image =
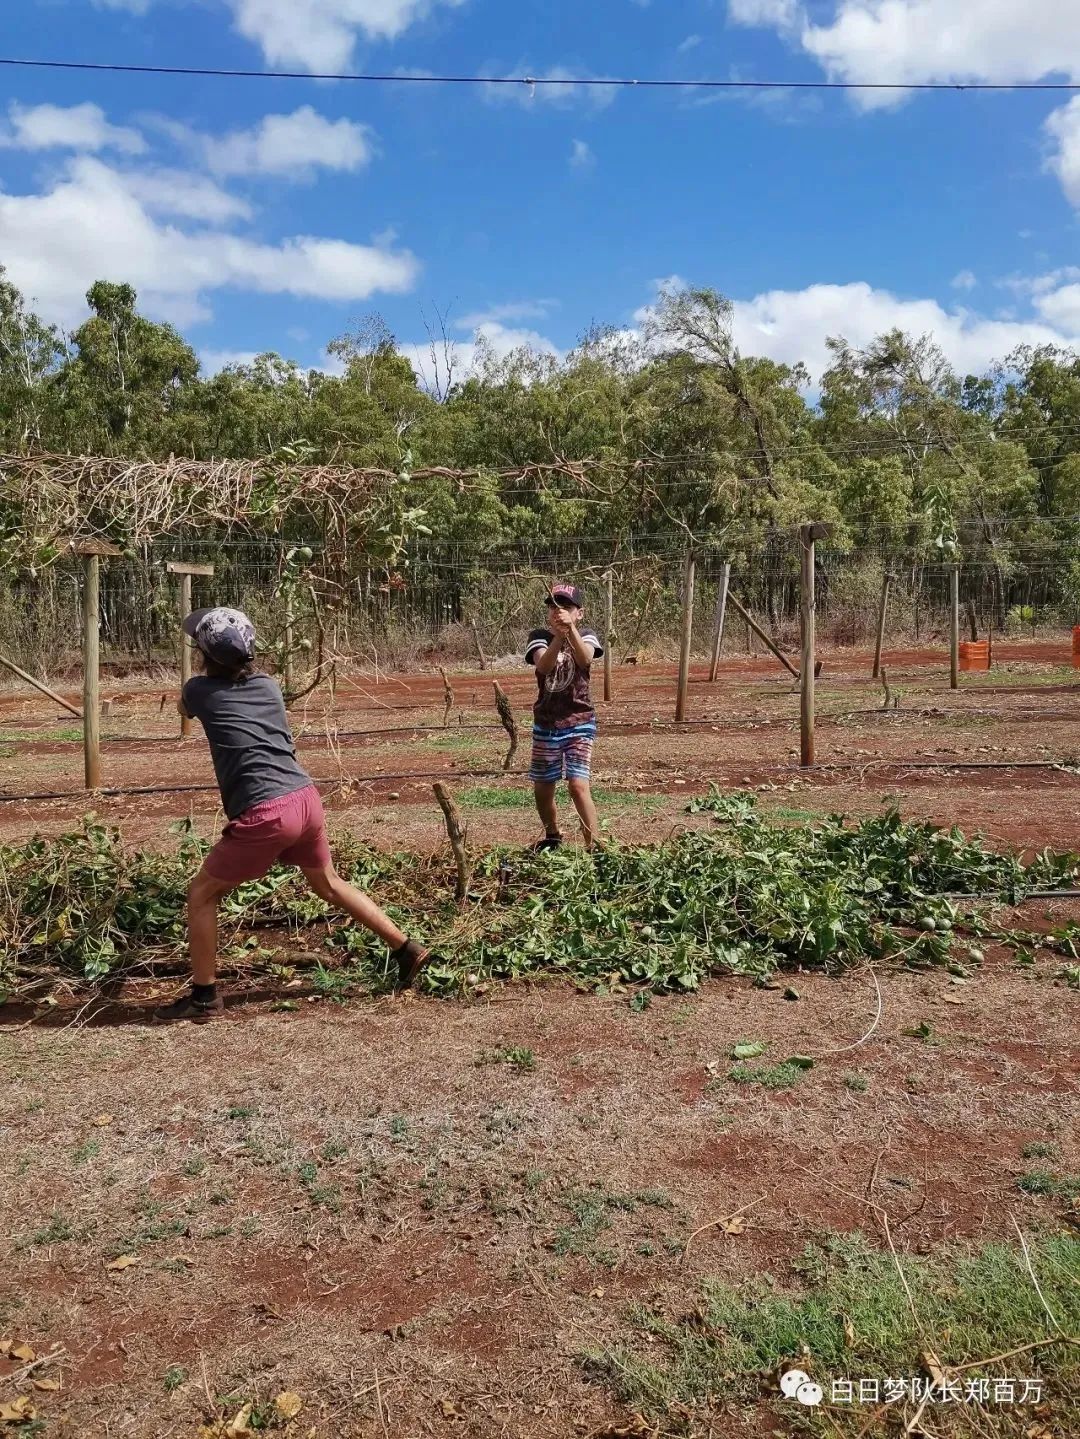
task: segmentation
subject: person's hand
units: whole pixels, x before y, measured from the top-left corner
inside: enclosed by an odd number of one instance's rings
[[[573,622],[569,613],[565,609],[555,609],[552,615],[552,628],[555,633],[564,636],[570,632]]]

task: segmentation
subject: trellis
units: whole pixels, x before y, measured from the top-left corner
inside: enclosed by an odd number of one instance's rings
[[[327,552],[361,544],[378,525],[396,489],[414,481],[447,481],[464,491],[482,480],[534,482],[556,476],[592,489],[591,476],[609,468],[606,461],[553,459],[513,467],[453,469],[441,465],[401,470],[303,463],[299,452],[291,450],[258,460],[197,460],[171,456],[166,462],[112,457],[40,454],[0,456],[0,569],[36,572],[74,554],[83,560],[83,645],[84,704],[81,714],[47,686],[7,659],[0,662],[83,720],[86,789],[100,789],[100,564],[128,549],[174,538],[207,537],[222,530],[279,535],[286,519],[303,519],[318,526]],[[181,578],[181,617],[191,609],[191,576],[213,574],[212,565],[174,558],[166,567]],[[407,537],[391,535],[391,555]],[[321,644],[316,676],[323,673]]]

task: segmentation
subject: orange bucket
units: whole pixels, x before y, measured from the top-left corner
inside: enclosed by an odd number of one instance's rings
[[[990,665],[989,642],[961,642],[959,646],[959,669],[964,672],[981,671],[989,671]],[[1074,645],[1076,640],[1074,631]]]

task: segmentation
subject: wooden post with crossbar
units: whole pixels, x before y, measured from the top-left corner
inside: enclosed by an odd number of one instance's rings
[[[215,573],[214,564],[168,561],[166,565],[167,572],[180,576],[181,670],[181,690],[192,677],[192,648],[183,632],[183,624],[192,611],[192,576],[212,577]],[[186,738],[191,734],[192,721],[185,716],[181,716],[181,737]]]

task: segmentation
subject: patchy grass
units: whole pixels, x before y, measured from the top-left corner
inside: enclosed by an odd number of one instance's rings
[[[60,726],[30,731],[0,731],[0,742],[7,744],[42,743],[82,743],[83,733],[81,726]]]
[[[455,796],[463,808],[492,810],[505,809],[532,809],[535,803],[533,789],[515,786],[480,785],[464,788]],[[598,808],[635,811],[644,814],[656,813],[662,809],[665,801],[663,796],[639,794],[602,788],[593,788],[593,796]]]
[[[559,1194],[557,1203],[570,1217],[571,1221],[558,1225],[547,1246],[558,1257],[584,1257],[605,1268],[615,1268],[620,1261],[622,1249],[629,1248],[640,1254],[642,1245],[647,1245],[650,1255],[657,1250],[653,1225],[648,1225],[649,1233],[647,1237],[623,1236],[613,1233],[619,1216],[632,1216],[642,1209],[669,1211],[675,1206],[665,1190],[645,1190],[628,1193],[609,1190],[599,1183],[588,1187],[569,1187]]]
[[[738,1084],[755,1085],[766,1089],[777,1090],[791,1088],[800,1081],[813,1064],[801,1059],[792,1059],[772,1066],[765,1065],[735,1064],[729,1071],[729,1079]]]
[[[533,1049],[525,1047],[502,1047],[492,1050],[482,1051],[476,1061],[477,1067],[500,1064],[509,1066],[520,1072],[531,1072],[537,1067]]]
[[[832,1236],[806,1250],[797,1265],[798,1285],[783,1289],[765,1275],[738,1285],[707,1282],[700,1308],[688,1318],[675,1320],[658,1311],[641,1309],[634,1316],[641,1342],[585,1355],[586,1367],[624,1402],[657,1414],[676,1403],[707,1412],[715,1395],[748,1400],[757,1394],[762,1378],[789,1361],[798,1361],[830,1394],[832,1379],[913,1377],[924,1371],[920,1356],[931,1347],[943,1365],[965,1365],[1054,1337],[1044,1305],[1030,1279],[1019,1245],[989,1244],[975,1251],[947,1250],[925,1259],[907,1255],[898,1260],[860,1236]],[[1043,1236],[1028,1243],[1043,1295],[1067,1335],[1080,1333],[1079,1238]],[[1009,1373],[1046,1377],[1061,1400],[1080,1377],[1080,1353],[1064,1344],[1027,1353]]]
[[[1046,1141],[1033,1141],[1024,1146],[1021,1152],[1024,1159],[1044,1159],[1056,1157],[1057,1147],[1054,1143]]]
[[[485,739],[478,734],[463,730],[450,728],[435,735],[424,737],[418,742],[427,748],[442,753],[474,754],[489,747],[495,731]]]
[[[1025,1173],[1017,1182],[1022,1192],[1035,1196],[1068,1199],[1080,1198],[1080,1176],[1060,1177],[1046,1170],[1036,1169]]]

